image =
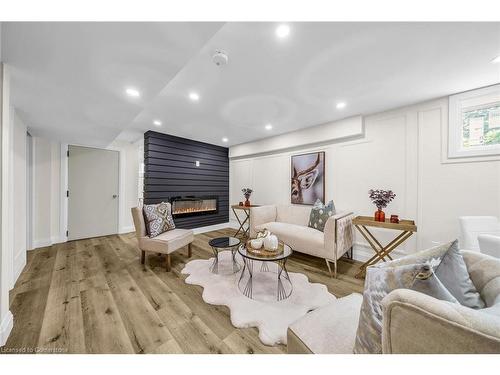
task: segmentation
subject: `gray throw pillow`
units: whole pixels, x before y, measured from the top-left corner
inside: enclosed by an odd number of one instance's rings
[[[422,293],[440,300],[446,301],[459,304],[457,300],[448,290],[441,282],[436,276],[432,268],[428,265],[424,265],[420,273],[417,275],[413,284],[409,289]]]
[[[146,223],[146,227],[149,237],[155,237],[167,231],[175,228],[175,226],[171,212],[171,207],[170,203],[162,202],[158,204],[143,205],[143,210]]]
[[[485,307],[485,304],[471,280],[464,260],[458,248],[458,242],[456,239],[442,258],[440,263],[434,271],[439,280],[458,301],[461,305],[476,309],[481,309]]]
[[[315,229],[319,230],[323,232],[326,223],[330,216],[335,215],[335,207],[332,199],[326,206],[318,199],[315,203],[311,210],[310,215],[308,226]]]
[[[413,285],[416,277],[427,266],[424,264],[413,264],[397,266],[391,266],[391,262],[384,263],[368,267],[366,271],[365,285],[354,349],[354,354],[378,354],[382,353],[382,325],[383,313],[381,301],[387,294],[396,289],[404,288],[408,289]]]

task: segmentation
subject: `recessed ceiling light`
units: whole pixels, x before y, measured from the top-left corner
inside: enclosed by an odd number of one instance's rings
[[[265,127],[266,130],[271,130],[273,128],[272,124],[266,124]]]
[[[288,36],[290,32],[290,28],[288,25],[282,24],[283,25],[279,25],[276,29],[276,33],[277,37],[282,38],[284,38]]]
[[[140,92],[137,89],[133,88],[127,88],[126,90],[126,94],[129,96],[134,97],[138,97],[140,96]]]
[[[500,55],[499,55],[490,62],[494,63],[500,63]]]
[[[161,126],[162,124],[163,123],[159,120],[155,120],[154,119],[153,124],[157,126]]]
[[[228,138],[227,137],[223,137],[222,140],[222,142],[227,143],[228,142]]]
[[[338,109],[342,109],[346,107],[346,103],[344,102],[339,102],[336,104],[336,108]]]
[[[198,101],[200,97],[198,93],[194,92],[190,92],[189,95],[190,100],[194,101]]]

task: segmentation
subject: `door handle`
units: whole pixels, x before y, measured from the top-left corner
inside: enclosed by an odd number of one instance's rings
[[[113,196],[113,199],[115,199],[119,196],[115,194],[113,194],[112,198]]]

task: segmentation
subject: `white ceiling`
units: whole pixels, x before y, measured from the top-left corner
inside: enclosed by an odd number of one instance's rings
[[[72,143],[99,146],[105,146],[112,142],[157,95],[214,34],[224,24],[220,23],[74,23],[13,23],[3,22],[2,27],[2,45],[4,61],[11,66],[12,102],[33,133],[47,137]],[[143,93],[140,98],[129,98],[124,91],[129,86],[135,87]]]
[[[109,144],[121,131],[120,138],[132,141],[145,131],[150,129],[221,145],[234,145],[359,114],[365,115],[500,82],[500,65],[490,63],[500,52],[500,23],[290,23],[290,36],[279,40],[275,34],[276,23],[177,24],[173,23],[65,24],[36,24],[16,23],[3,25],[3,58],[13,66],[14,103],[29,126],[42,134],[66,141],[98,145]],[[210,57],[219,48],[229,54],[229,65],[217,67]],[[133,85],[144,94],[139,100],[127,98],[123,92],[126,85]],[[200,94],[200,100],[192,103],[187,96],[192,90]],[[335,107],[336,101],[345,101],[348,105],[340,111]],[[154,118],[162,121],[162,127],[152,125]],[[264,129],[265,123],[273,124],[272,132]],[[229,142],[224,144],[221,137],[229,137]]]

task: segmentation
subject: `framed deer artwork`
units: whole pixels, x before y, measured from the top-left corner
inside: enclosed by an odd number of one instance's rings
[[[325,195],[325,152],[317,152],[298,155],[291,156],[291,204],[313,205],[318,198],[324,203]]]

